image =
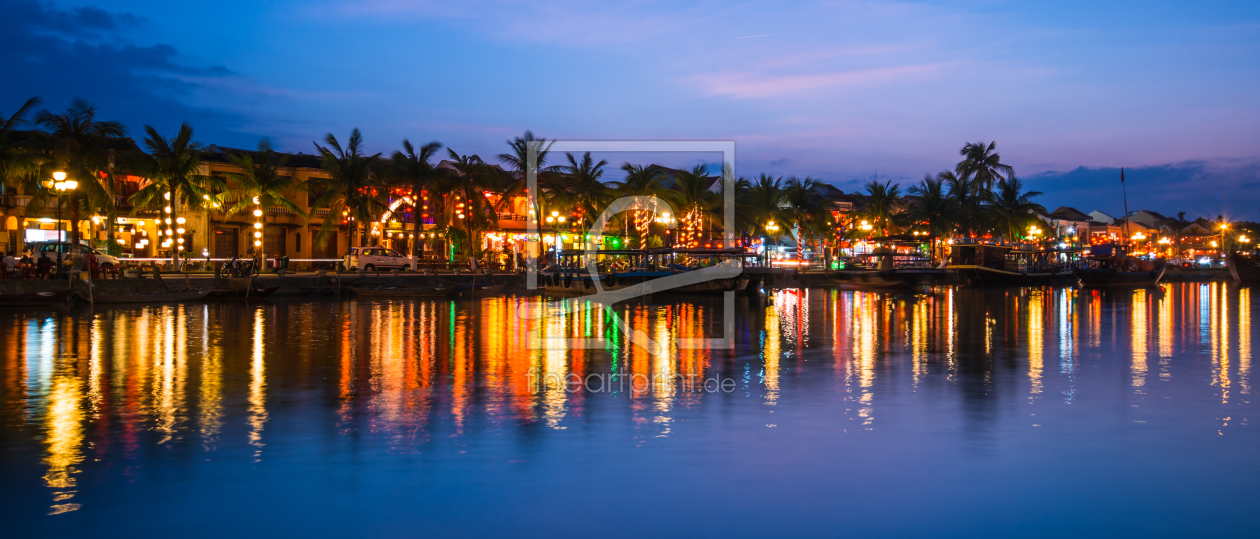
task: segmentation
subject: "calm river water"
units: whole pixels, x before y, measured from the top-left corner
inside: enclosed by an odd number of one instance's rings
[[[688,350],[686,339],[723,336],[722,298],[669,298],[614,307],[613,311],[542,309],[535,298],[500,297],[469,301],[275,301],[0,312],[0,492],[7,536],[396,537],[461,535],[546,536],[770,535],[1111,536],[1254,535],[1260,528],[1260,443],[1253,390],[1251,288],[1218,284],[1171,284],[1144,290],[952,290],[921,296],[820,290],[782,290],[766,301],[736,298],[733,349],[719,341]],[[571,337],[589,339],[589,350],[558,347]],[[645,346],[628,345],[618,320],[623,320]]]

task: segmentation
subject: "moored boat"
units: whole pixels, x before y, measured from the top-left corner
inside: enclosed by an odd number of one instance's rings
[[[1167,269],[1167,265],[1164,260],[1148,261],[1115,259],[1105,261],[1094,267],[1079,268],[1075,271],[1080,278],[1082,286],[1091,287],[1116,286],[1152,286],[1158,283]]]
[[[950,271],[954,272],[961,283],[977,287],[1015,287],[1070,286],[1080,282],[1080,277],[1059,262],[1051,260],[1051,255],[1066,255],[1060,251],[1019,251],[1007,246],[984,244],[962,244],[952,247]]]
[[[1250,256],[1235,252],[1230,255],[1228,259],[1228,269],[1235,281],[1242,282],[1260,282],[1260,259]]]

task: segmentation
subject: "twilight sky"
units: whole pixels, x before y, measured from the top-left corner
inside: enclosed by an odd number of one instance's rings
[[[952,168],[964,141],[996,140],[1003,156],[1033,188],[1046,192],[1039,202],[1121,214],[1117,167],[1126,166],[1131,208],[1215,216],[1219,192],[1221,213],[1237,218],[1260,219],[1260,3],[1252,1],[1078,1],[596,2],[338,0],[181,2],[0,0],[0,112],[11,113],[25,98],[39,94],[56,111],[78,95],[97,102],[103,116],[123,121],[135,137],[146,123],[171,134],[184,119],[193,124],[202,143],[251,148],[265,135],[281,150],[311,152],[311,142],[331,131],[342,139],[357,125],[374,151],[390,152],[405,137],[417,142],[433,141],[489,159],[505,149],[503,141],[528,129],[551,139],[716,139],[737,141],[737,174],[814,175],[850,192],[876,176],[909,185],[927,173]],[[697,156],[680,156],[672,166],[685,166]]]

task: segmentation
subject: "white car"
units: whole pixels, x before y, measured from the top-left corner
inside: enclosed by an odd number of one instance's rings
[[[391,249],[380,247],[352,247],[343,259],[346,269],[371,271],[382,269],[402,269],[410,267],[411,259]]]
[[[33,259],[39,258],[41,252],[46,252],[51,259],[56,260],[58,251],[63,253],[63,258],[68,258],[72,254],[70,250],[71,246],[70,242],[38,242],[25,245],[26,250]],[[86,253],[92,253],[96,256],[98,264],[103,267],[118,267],[119,263],[117,258],[99,251],[86,245],[80,244],[77,251],[73,253],[76,257]]]

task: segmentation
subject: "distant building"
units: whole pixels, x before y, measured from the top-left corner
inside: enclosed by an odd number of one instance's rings
[[[1176,227],[1176,220],[1167,217],[1151,210],[1143,210],[1134,211],[1128,218],[1129,223],[1139,223],[1148,229],[1158,229],[1165,228],[1170,232]]]
[[[1089,234],[1091,225],[1094,221],[1091,216],[1073,207],[1062,206],[1048,213],[1045,220],[1055,229],[1055,236],[1062,237],[1066,236],[1073,237],[1085,236]]]
[[[1095,222],[1106,225],[1116,224],[1117,218],[1099,210],[1095,210],[1087,215]]]

